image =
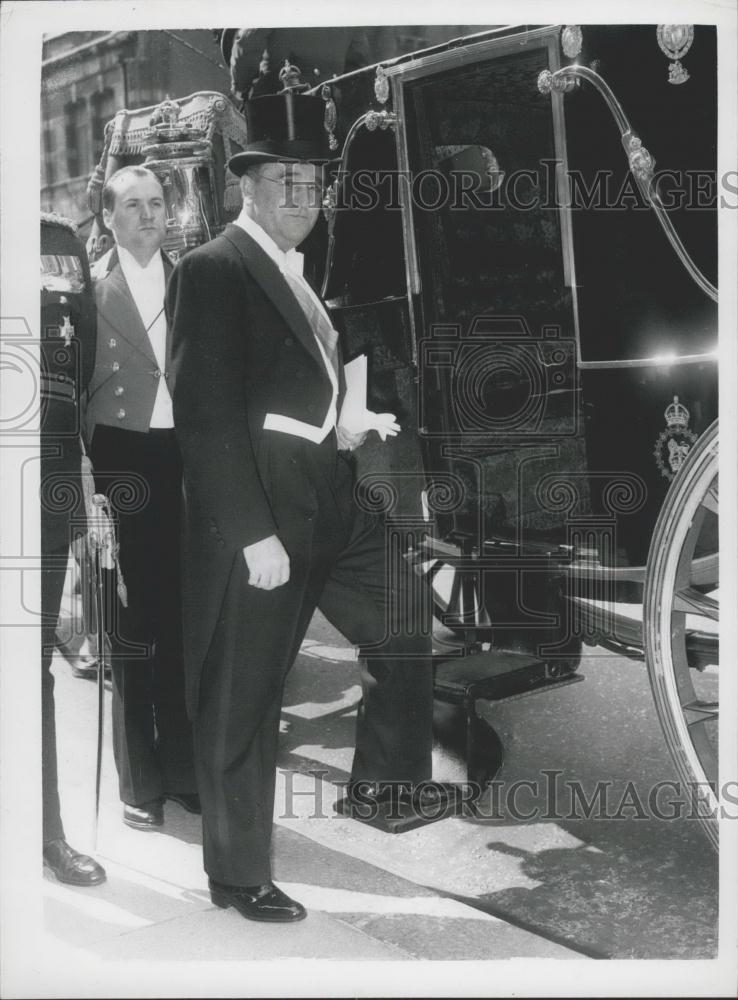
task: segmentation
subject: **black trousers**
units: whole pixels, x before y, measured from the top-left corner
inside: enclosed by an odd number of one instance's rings
[[[68,546],[51,550],[43,546],[44,529],[42,523],[42,570],[41,587],[42,609],[41,641],[42,685],[42,834],[44,842],[65,837],[60,811],[58,788],[54,688],[54,678],[50,670],[55,640],[55,635],[66,573],[66,564],[69,552]]]
[[[256,885],[271,879],[270,850],[279,723],[284,683],[316,607],[364,654],[361,664],[362,702],[358,713],[352,779],[422,782],[432,775],[432,677],[430,661],[430,624],[422,628],[421,591],[402,559],[393,559],[382,521],[357,511],[352,500],[352,474],[345,460],[337,454],[333,435],[320,447],[293,438],[278,460],[285,473],[283,488],[280,469],[273,469],[272,486],[277,510],[298,465],[304,470],[299,492],[314,498],[318,512],[299,528],[280,527],[280,536],[290,556],[290,580],[283,586],[269,592],[249,586],[244,554],[236,553],[219,620],[203,670],[200,698],[194,724],[197,769],[203,810],[204,867],[213,880],[236,885]]]
[[[120,800],[136,806],[171,792],[192,792],[196,790],[192,746],[192,730],[185,711],[181,623],[180,535],[181,527],[181,459],[173,430],[152,430],[140,433],[100,425],[95,429],[90,451],[97,490],[108,495],[116,518],[120,548],[119,559],[127,590],[128,607],[115,600],[108,601],[113,613],[109,628],[111,634],[113,690],[112,709],[114,755],[119,778]]]
[[[42,745],[42,830],[44,842],[64,837],[58,789],[54,686],[51,664],[56,638],[56,630],[72,541],[87,528],[80,475],[81,453],[78,440],[70,429],[70,412],[56,409],[50,422],[52,430],[45,424],[42,430],[40,476],[41,597]]]

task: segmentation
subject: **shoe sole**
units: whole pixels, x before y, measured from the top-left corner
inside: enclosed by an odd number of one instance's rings
[[[218,893],[211,890],[211,900],[215,906],[223,909],[232,908],[236,909],[239,914],[247,919],[263,922],[287,922],[292,923],[306,918],[308,912],[304,911],[298,915],[286,917],[270,916],[262,916],[247,914],[238,909],[232,901]]]
[[[133,829],[144,831],[151,831],[159,829],[163,826],[163,822],[158,824],[144,823],[139,823],[124,818],[123,820],[124,824]]]

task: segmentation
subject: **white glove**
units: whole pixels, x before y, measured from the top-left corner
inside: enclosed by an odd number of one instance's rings
[[[376,430],[383,442],[389,436],[395,436],[401,431],[401,427],[396,421],[395,415],[390,413],[384,413],[378,414],[371,411],[366,411],[367,425],[369,429]]]

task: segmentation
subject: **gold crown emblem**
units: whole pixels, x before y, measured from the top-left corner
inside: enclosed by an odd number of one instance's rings
[[[685,430],[689,422],[690,415],[688,409],[680,403],[678,396],[673,396],[673,403],[668,406],[664,412],[664,414],[668,428],[676,430]]]

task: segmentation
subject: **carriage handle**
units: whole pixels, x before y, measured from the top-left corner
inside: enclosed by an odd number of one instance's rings
[[[568,93],[576,86],[579,79],[587,80],[602,96],[609,108],[621,133],[621,141],[628,159],[629,167],[642,193],[654,210],[664,232],[683,265],[697,285],[715,302],[718,298],[718,291],[697,266],[685,248],[670,219],[654,183],[654,173],[655,161],[631,126],[620,103],[605,80],[588,66],[570,65],[553,72],[547,69],[540,73],[537,81],[538,89],[542,94],[549,94],[553,92]]]

